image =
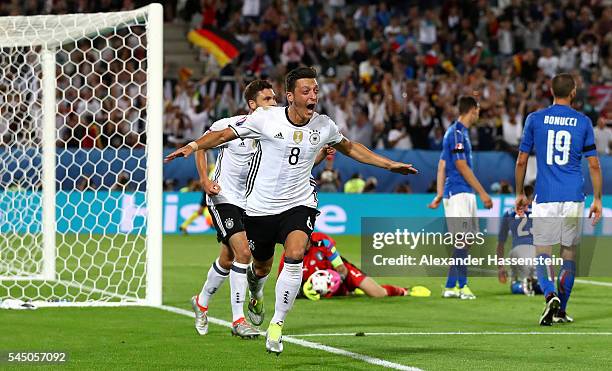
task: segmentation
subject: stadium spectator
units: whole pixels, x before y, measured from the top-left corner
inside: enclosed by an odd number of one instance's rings
[[[95,191],[98,187],[97,183],[90,177],[84,175],[78,179],[76,183],[76,189],[79,191]]]
[[[547,77],[552,78],[557,72],[559,65],[559,58],[556,56],[554,56],[551,48],[545,48],[542,55],[538,60],[538,66],[544,73]]]
[[[411,186],[409,182],[405,182],[396,186],[394,193],[401,193],[408,194],[413,193]]]
[[[429,137],[429,149],[432,150],[439,151],[442,149],[442,145],[444,133],[444,129],[440,126],[437,126],[430,132]]]
[[[510,149],[512,153],[516,153],[523,130],[523,113],[526,105],[526,101],[523,96],[517,109],[514,105],[508,105],[506,111],[506,107],[504,104],[500,104],[501,109],[502,137],[504,144],[503,149]]]
[[[317,179],[317,182],[319,186],[319,192],[329,193],[333,193],[338,192],[341,186],[339,172],[333,168],[333,157],[331,160],[328,155],[328,158],[325,164],[325,168],[322,170]]]
[[[366,183],[363,179],[361,175],[359,173],[355,173],[344,185],[344,193],[362,193],[364,189]]]
[[[254,49],[254,54],[253,58],[249,61],[245,71],[256,78],[263,78],[270,75],[271,70],[274,65],[270,56],[266,52],[265,47],[263,43],[256,43]]]
[[[394,128],[390,130],[387,139],[389,148],[396,149],[400,149],[404,150],[413,148],[409,133],[407,131],[402,121],[396,121],[394,124]]]
[[[560,53],[559,66],[561,72],[568,72],[573,71],[577,64],[577,57],[579,53],[579,49],[575,45],[575,40],[572,38],[568,38],[565,43],[561,49]]]
[[[166,192],[172,192],[176,191],[176,186],[177,184],[176,179],[172,178],[166,178],[164,181],[163,187],[163,191]]]
[[[355,122],[349,130],[349,137],[353,140],[363,144],[368,147],[372,147],[373,128],[372,124],[368,118],[368,109],[364,107],[360,109],[357,115],[357,118]]]
[[[597,151],[599,154],[606,155],[610,154],[610,149],[612,145],[612,130],[607,125],[605,117],[601,116],[597,121],[597,125],[594,130],[595,140]]]
[[[183,187],[179,189],[179,192],[185,193],[186,192],[201,192],[202,188],[200,182],[196,179],[190,178],[187,182],[187,184]]]
[[[377,178],[373,177],[368,177],[366,180],[362,193],[376,193],[376,188],[378,184],[378,182]]]
[[[296,31],[292,31],[288,40],[283,44],[282,53],[283,64],[285,64],[287,72],[299,66],[304,55],[304,47],[301,41],[298,40],[298,35]]]
[[[131,192],[136,190],[135,186],[130,181],[130,177],[128,173],[124,171],[123,171],[117,175],[117,179],[115,184],[111,187],[111,191],[127,192]]]

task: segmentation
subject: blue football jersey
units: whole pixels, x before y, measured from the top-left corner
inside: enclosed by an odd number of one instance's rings
[[[513,248],[520,245],[533,245],[532,222],[531,211],[527,211],[524,217],[518,217],[516,211],[513,209],[509,209],[504,214],[502,218],[502,224],[499,231],[498,237],[498,241],[504,243],[507,239],[509,232],[512,236],[512,246]]]
[[[521,152],[530,153],[534,147],[537,160],[536,196],[535,200],[539,203],[574,201],[579,202],[584,201],[585,196],[583,191],[584,181],[582,174],[581,163],[582,157],[596,156],[596,151],[592,121],[586,116],[568,106],[555,104],[547,108],[531,113],[526,119],[524,132],[519,149]]]
[[[443,139],[443,147],[441,155],[441,159],[445,160],[446,165],[445,170],[446,178],[444,186],[444,198],[448,198],[453,195],[461,193],[473,193],[473,190],[457,169],[455,165],[455,160],[466,160],[468,166],[472,169],[472,148],[468,130],[460,121],[455,121],[447,130]]]

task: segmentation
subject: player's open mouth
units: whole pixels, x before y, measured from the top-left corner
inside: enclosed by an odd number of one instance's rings
[[[317,104],[312,103],[310,105],[309,103],[306,107],[309,111],[313,111],[315,109],[316,105]]]

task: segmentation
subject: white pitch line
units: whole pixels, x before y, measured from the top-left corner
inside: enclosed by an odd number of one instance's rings
[[[378,366],[392,369],[410,371],[422,371],[421,369],[400,364],[369,356],[325,345],[318,343],[295,338],[294,336],[283,336],[283,341],[305,347],[323,351],[352,358]],[[182,315],[193,318],[195,314],[191,311],[171,306],[163,305],[161,306],[155,307],[166,311]],[[226,327],[230,328],[232,323],[212,317],[208,317],[209,322]]]
[[[588,284],[600,286],[612,287],[612,283],[608,282],[604,282],[588,280],[579,279],[575,279],[575,282],[578,283]]]
[[[483,331],[485,332],[399,332],[387,333],[383,332],[363,333],[358,333],[353,332],[349,333],[324,333],[302,334],[290,335],[295,338],[310,337],[339,337],[341,336],[346,337],[350,336],[354,337],[359,336],[430,336],[465,335],[469,335],[473,336],[482,335],[565,335],[588,336],[612,336],[612,332],[489,332]]]

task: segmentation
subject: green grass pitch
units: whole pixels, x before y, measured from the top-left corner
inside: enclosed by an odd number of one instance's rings
[[[331,333],[385,333],[389,335],[347,336],[316,336],[303,339],[400,364],[430,370],[469,369],[522,370],[559,368],[574,369],[607,369],[612,362],[612,288],[581,283],[575,285],[568,311],[576,319],[576,323],[543,328],[536,324],[544,302],[542,298],[511,295],[508,286],[498,284],[496,278],[472,278],[469,284],[479,299],[474,301],[444,300],[439,296],[444,278],[379,278],[380,283],[428,286],[434,294],[429,298],[395,298],[373,299],[358,297],[337,298],[313,302],[303,299],[297,301],[285,324],[285,335]],[[287,343],[280,358],[266,353],[263,339],[247,341],[232,337],[228,328],[211,323],[208,336],[196,336],[192,318],[152,308],[129,307],[125,308],[45,308],[29,312],[0,311],[0,351],[68,351],[70,359],[61,369],[236,369],[258,370],[281,369],[317,370],[328,369],[374,369],[378,367],[359,360]],[[213,236],[164,236],[164,304],[190,310],[189,298],[199,291],[211,263],[219,250]],[[211,301],[209,316],[231,321],[228,281]],[[338,248],[350,260],[359,263],[359,237],[337,236]],[[274,279],[269,279],[266,290],[268,315],[273,311]],[[487,335],[482,332],[539,332],[545,335]],[[477,335],[435,335],[434,332],[473,332]],[[34,366],[13,366],[4,363],[0,368],[21,369]],[[551,332],[590,333],[556,335]],[[390,335],[403,332],[424,334]],[[35,366],[44,369],[59,366]]]

